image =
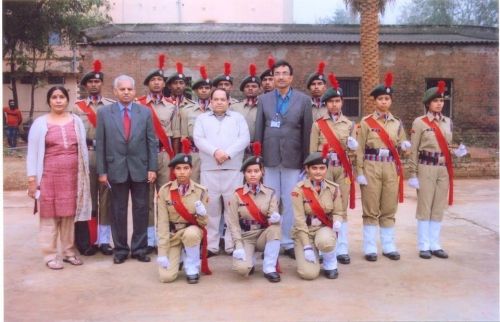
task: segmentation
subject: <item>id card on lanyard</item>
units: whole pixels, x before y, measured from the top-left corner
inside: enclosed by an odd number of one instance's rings
[[[291,92],[288,92],[284,99],[282,98],[278,92],[276,92],[276,107],[275,114],[273,118],[270,123],[270,127],[275,128],[280,128],[282,120],[282,110],[284,105],[289,103],[288,102],[289,98],[289,93]]]

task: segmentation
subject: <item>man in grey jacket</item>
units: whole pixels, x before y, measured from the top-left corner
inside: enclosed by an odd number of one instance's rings
[[[114,245],[114,264],[122,264],[127,258],[131,250],[132,257],[142,262],[149,262],[150,258],[146,254],[147,238],[149,183],[156,181],[157,161],[157,143],[150,112],[146,107],[133,103],[135,96],[135,80],[127,75],[121,75],[116,78],[113,84],[113,90],[118,102],[100,108],[97,117],[96,142],[96,163],[99,176],[99,182],[108,186],[111,192],[112,216],[113,220],[111,226]],[[129,191],[131,193],[132,201],[133,232],[132,236],[131,247],[128,246],[127,237],[127,212]]]
[[[291,195],[293,189],[298,181],[303,162],[309,151],[309,145],[312,123],[311,100],[307,95],[290,87],[293,80],[293,68],[289,63],[283,60],[278,60],[272,68],[275,85],[275,89],[259,97],[256,123],[255,140],[262,142],[264,163],[265,169],[264,184],[274,189],[277,195],[281,197],[282,215],[282,237],[281,244],[288,256],[295,258],[293,241],[291,237],[291,231],[293,224],[293,213]]]

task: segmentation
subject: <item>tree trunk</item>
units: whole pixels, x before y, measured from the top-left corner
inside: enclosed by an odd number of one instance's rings
[[[15,75],[16,69],[14,52],[12,51],[10,55],[9,61],[10,67],[11,84],[12,98],[15,102],[19,108],[19,104],[17,90],[17,84]]]
[[[374,109],[373,99],[369,95],[372,90],[379,82],[379,49],[378,45],[379,33],[379,23],[378,12],[379,14],[378,0],[366,0],[361,1],[360,20],[360,48],[362,60],[362,82],[361,86],[362,94],[362,106],[363,114],[366,115],[372,113]]]
[[[30,124],[33,119],[34,112],[35,102],[34,103],[35,97],[36,79],[35,75],[36,69],[37,60],[36,59],[36,52],[37,51],[33,50],[32,62],[31,83],[31,93],[30,97],[31,101],[30,105],[29,118]]]

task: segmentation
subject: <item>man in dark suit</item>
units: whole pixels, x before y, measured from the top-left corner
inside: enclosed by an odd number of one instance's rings
[[[150,258],[146,255],[147,245],[148,207],[149,183],[155,182],[157,166],[157,144],[150,111],[143,106],[133,103],[136,92],[134,79],[124,74],[114,79],[113,90],[118,102],[102,107],[98,112],[97,118],[96,145],[97,171],[99,175],[99,182],[109,186],[111,191],[112,215],[112,234],[114,245],[114,264],[122,264],[128,257],[130,250],[133,257],[142,262],[149,262]],[[133,233],[130,248],[127,239],[127,213],[129,190],[132,198]]]
[[[293,224],[293,216],[291,194],[294,187],[298,181],[303,162],[309,152],[309,145],[312,123],[311,100],[307,95],[291,87],[293,79],[293,68],[289,63],[283,60],[279,60],[272,66],[275,89],[259,97],[256,123],[255,140],[262,142],[264,163],[265,169],[264,184],[274,189],[277,195],[281,197],[282,213],[282,237],[281,244],[288,256],[295,258],[293,241],[291,237],[291,231]]]

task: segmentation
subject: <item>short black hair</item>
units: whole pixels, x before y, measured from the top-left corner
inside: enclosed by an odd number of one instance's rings
[[[52,95],[56,90],[60,90],[67,99],[69,103],[69,95],[67,89],[62,86],[54,86],[48,90],[47,95],[47,103],[50,107],[50,98]]]
[[[223,91],[226,95],[226,97],[229,101],[229,92],[228,92],[225,90],[221,88],[216,88],[218,87],[214,88],[210,94],[210,99],[213,99],[213,94],[217,91]]]
[[[275,62],[275,63],[272,67],[273,75],[274,73],[276,68],[279,67],[286,66],[288,67],[290,71],[290,75],[293,75],[293,66],[292,68],[291,64],[284,60],[279,60]]]

